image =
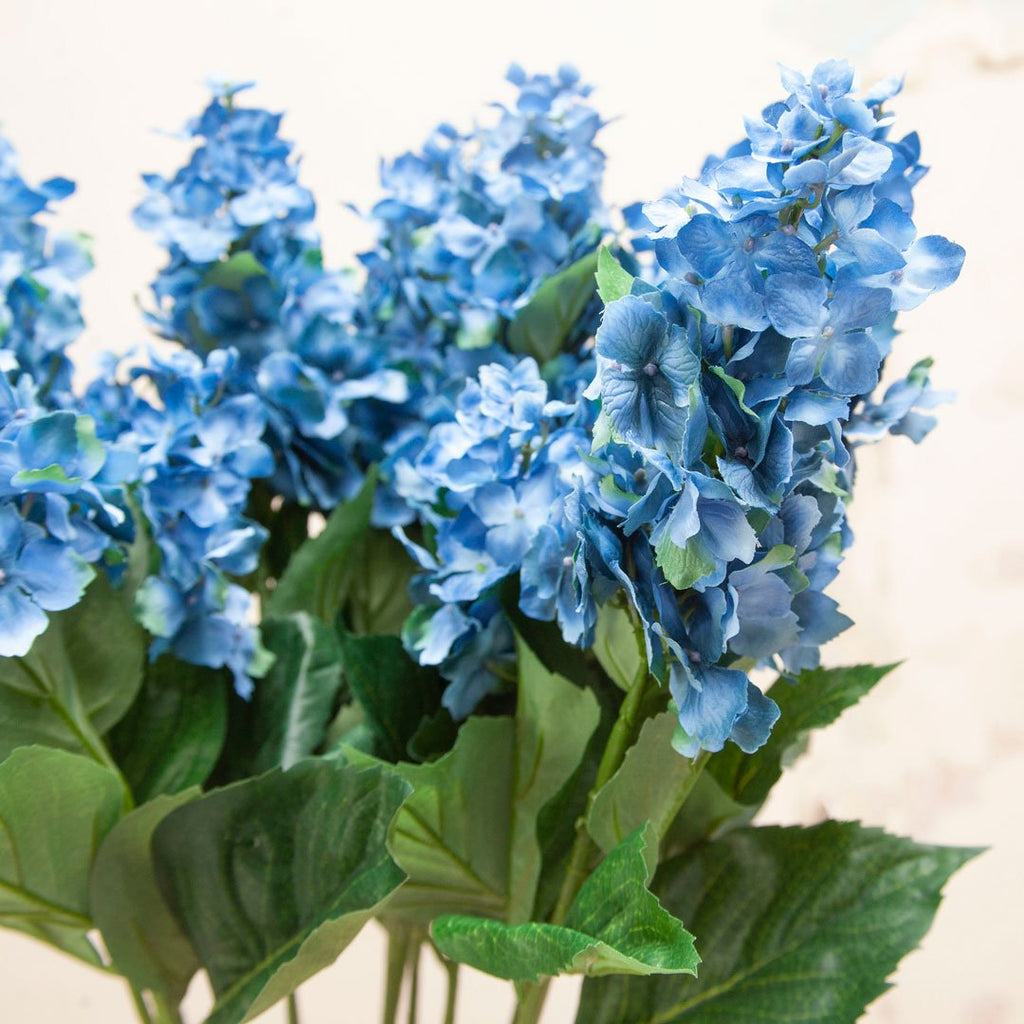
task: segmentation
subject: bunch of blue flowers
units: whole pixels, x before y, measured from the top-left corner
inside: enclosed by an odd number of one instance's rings
[[[88,265],[79,243],[49,238],[39,215],[73,187],[63,179],[28,187],[0,139],[0,921],[128,980],[141,1024],[182,1024],[178,1007],[195,972],[205,969],[217,999],[208,1022],[242,1024],[286,996],[297,1021],[296,987],[337,957],[367,919],[379,915],[390,933],[384,1024],[394,1024],[406,978],[414,1020],[421,946],[429,940],[449,972],[446,1021],[453,1021],[460,963],[517,983],[514,1024],[538,1024],[551,976],[583,973],[580,1024],[709,1019],[789,1021],[802,1010],[852,1023],[927,928],[946,878],[974,851],[922,846],[850,822],[767,829],[750,824],[795,749],[868,691],[888,669],[820,667],[820,647],[851,624],[827,592],[852,537],[846,520],[858,447],[893,433],[920,441],[934,424],[928,359],[882,390],[897,316],[957,279],[964,253],[954,242],[915,230],[912,190],[923,173],[916,136],[891,138],[893,80],[857,96],[848,64],[833,60],[805,77],[784,69],[787,97],[747,121],[746,138],[661,200],[623,212],[631,237],[612,238],[596,138],[603,123],[576,71],[507,74],[517,98],[466,133],[442,124],[421,149],[383,165],[376,245],[351,273],[324,268],[310,195],[276,113],[236,102],[245,85],[222,85],[185,131],[191,157],[172,177],[151,175],[134,219],[168,250],[148,321],[167,342],[144,357],[107,355],[80,394],[65,349],[81,327],[75,279]],[[751,680],[766,670],[778,677],[766,693]]]
[[[287,499],[328,510],[360,489],[367,462],[381,447],[372,422],[350,425],[348,410],[353,401],[371,396],[380,403],[403,402],[409,394],[404,374],[382,366],[384,355],[363,341],[351,322],[357,296],[348,275],[323,268],[319,237],[314,228],[315,205],[311,193],[300,184],[292,144],[278,136],[281,114],[237,105],[235,97],[249,85],[218,85],[206,110],[187,125],[184,137],[198,141],[189,161],[170,180],[155,174],[144,176],[149,193],[135,211],[136,224],[153,233],[169,252],[169,261],[152,286],[158,305],[150,320],[161,334],[201,354],[230,345],[239,355],[223,385],[231,394],[257,394],[265,411],[268,442],[276,457],[271,487]]]
[[[66,234],[50,235],[38,215],[48,212],[50,203],[68,197],[74,190],[74,183],[64,178],[51,178],[35,188],[27,184],[18,172],[16,153],[8,140],[0,137],[0,372],[13,382],[22,374],[27,374],[34,380],[37,400],[51,408],[66,407],[72,400],[71,364],[64,351],[83,329],[77,281],[92,265],[84,236]]]
[[[484,691],[499,684],[477,635],[499,635],[491,620],[496,584],[510,574],[520,575],[520,610],[531,617],[558,619],[566,640],[593,647],[599,606],[624,599],[643,628],[648,669],[669,684],[679,712],[681,752],[719,751],[728,738],[749,752],[763,745],[779,711],[748,678],[749,669],[768,664],[792,675],[819,664],[819,647],[851,623],[824,592],[850,538],[844,515],[855,473],[850,447],[891,431],[921,440],[931,421],[919,411],[934,404],[923,363],[879,400],[872,397],[894,336],[893,317],[957,279],[964,250],[940,236],[918,237],[912,218],[912,188],[922,175],[916,136],[889,142],[891,119],[882,106],[900,87],[893,80],[858,99],[851,95],[853,72],[843,61],[818,66],[809,80],[785,70],[790,96],[747,122],[747,137],[673,194],[645,209],[660,273],[657,287],[635,278],[609,257],[598,277],[606,306],[596,338],[596,375],[578,407],[544,417],[546,392],[534,366],[525,362],[519,375],[533,390],[507,389],[493,398],[487,421],[472,414],[494,365],[468,386],[451,421],[435,427],[413,467],[403,467],[399,484],[437,534],[436,552],[418,552],[437,611],[418,620],[406,641],[422,662],[443,661],[452,713],[466,714]],[[519,433],[510,428],[520,409],[532,411]],[[579,424],[595,423],[592,440]]]

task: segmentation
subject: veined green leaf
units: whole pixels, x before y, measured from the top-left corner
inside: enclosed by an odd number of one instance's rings
[[[791,1024],[795,1021],[813,1021],[817,1024],[847,1024],[859,1018],[865,1006],[889,987],[886,979],[906,953],[915,948],[929,927],[948,877],[978,851],[922,845],[853,823],[826,822],[811,828],[744,828],[663,865],[653,886],[666,908],[686,921],[699,938],[702,963],[697,979],[608,977],[585,982],[576,1024],[706,1024],[715,1020],[734,1024]]]

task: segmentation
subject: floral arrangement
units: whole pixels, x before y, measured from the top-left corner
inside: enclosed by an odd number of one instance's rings
[[[408,983],[414,1016],[420,947],[432,946],[451,977],[446,1021],[453,1022],[461,963],[516,983],[516,1024],[538,1021],[550,977],[584,974],[579,1022],[854,1021],[927,930],[946,878],[975,851],[919,845],[849,821],[780,829],[750,822],[807,737],[869,692],[889,668],[821,668],[819,648],[851,624],[827,592],[851,540],[847,511],[861,447],[895,433],[920,441],[934,424],[928,359],[884,387],[879,380],[897,336],[896,317],[957,280],[964,250],[940,235],[917,235],[912,191],[924,173],[917,135],[893,135],[895,78],[858,94],[849,64],[831,60],[805,76],[783,68],[784,97],[745,122],[745,138],[662,198],[614,212],[602,199],[601,119],[576,71],[507,74],[516,96],[466,131],[442,123],[418,150],[383,164],[373,246],[350,271],[324,266],[311,196],[277,114],[243,104],[244,85],[216,83],[209,105],[183,131],[189,159],[173,176],[150,174],[134,221],[167,251],[144,316],[163,344],[105,359],[86,381],[66,353],[83,326],[77,283],[91,264],[85,239],[49,234],[45,214],[74,188],[65,178],[28,185],[8,142],[0,142],[0,906],[3,923],[127,979],[140,1021],[174,1023],[189,979],[204,969],[215,993],[210,1024],[244,1021],[284,998],[297,1021],[296,986],[334,960],[371,916],[389,930],[385,1024]]]

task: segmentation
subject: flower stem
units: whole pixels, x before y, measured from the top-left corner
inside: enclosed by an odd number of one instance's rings
[[[624,698],[601,759],[593,785],[589,792],[584,812],[576,822],[576,834],[558,899],[550,917],[550,924],[563,925],[573,902],[589,873],[592,862],[598,850],[586,827],[588,817],[598,793],[620,767],[629,748],[635,740],[641,723],[643,706],[650,687],[657,684],[649,672],[646,657],[641,657],[641,664],[633,683]],[[550,979],[521,985],[513,1024],[537,1024],[540,1018]]]
[[[448,980],[444,1024],[455,1024],[455,1015],[459,974],[459,965],[456,961],[444,960],[443,964],[447,972]]]
[[[296,992],[291,992],[287,999],[287,1020],[288,1024],[299,1024],[300,1018]]]
[[[396,1024],[399,999],[403,982],[410,943],[410,934],[407,929],[396,926],[388,929],[388,943],[385,1002],[383,1017],[383,1024]]]
[[[411,975],[410,994],[407,1020],[408,1024],[417,1024],[419,984],[419,967],[421,947],[419,942],[413,941],[409,953],[409,968]]]
[[[148,1009],[140,991],[133,985],[129,984],[132,1000],[136,1015],[141,1024],[152,1024],[152,1020]]]

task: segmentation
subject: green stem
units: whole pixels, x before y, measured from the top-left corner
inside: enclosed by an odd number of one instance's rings
[[[399,999],[403,982],[410,943],[410,933],[406,928],[394,927],[388,929],[388,943],[385,1002],[383,1017],[383,1024],[396,1024]]]
[[[139,990],[129,983],[132,1000],[138,1020],[143,1024],[152,1024],[152,1019],[141,993]]]
[[[414,940],[411,946],[409,957],[410,964],[409,968],[411,976],[409,1005],[407,1020],[408,1024],[417,1024],[417,1020],[419,985],[419,967],[421,947],[419,942]]]
[[[157,1020],[158,1024],[183,1024],[182,1019],[177,1007],[170,1002],[161,994],[154,991],[152,997],[157,1010]]]
[[[444,1020],[444,1024],[455,1024],[455,1015],[458,983],[459,979],[459,964],[455,961],[445,961],[444,965],[446,969],[448,977],[447,995]]]
[[[587,821],[597,794],[619,769],[629,748],[635,740],[641,723],[643,706],[650,687],[654,681],[649,672],[645,654],[642,654],[640,667],[632,685],[624,698],[601,759],[593,785],[589,792],[585,810],[576,823],[576,834],[558,899],[550,917],[550,924],[563,925],[573,902],[589,873],[593,859],[598,849],[587,829]],[[538,1024],[551,979],[544,979],[536,983],[527,983],[521,986],[513,1024]]]
[[[287,1002],[287,1020],[288,1024],[299,1024],[300,1018],[296,993],[292,992],[288,997]]]

